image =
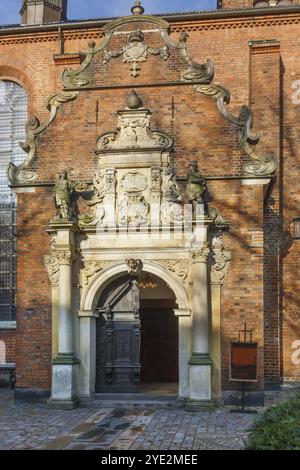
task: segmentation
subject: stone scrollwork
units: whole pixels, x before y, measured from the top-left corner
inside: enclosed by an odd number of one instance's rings
[[[50,254],[52,255],[48,255],[44,256],[44,264],[47,270],[51,285],[54,286],[58,286],[59,282],[59,260],[58,256],[54,253]]]
[[[93,187],[91,200],[87,203],[90,208],[90,213],[84,215],[80,217],[79,224],[81,226],[97,225],[102,224],[105,216],[105,211],[103,203],[106,194],[105,179],[104,173],[100,171],[96,171],[93,182]]]
[[[26,128],[27,137],[25,142],[20,144],[21,148],[28,154],[25,160],[21,165],[16,166],[12,163],[9,164],[8,171],[8,178],[11,184],[25,184],[35,180],[37,176],[35,172],[29,168],[36,156],[36,141],[39,135],[41,135],[52,123],[55,119],[59,108],[62,104],[75,100],[78,96],[78,92],[67,92],[63,91],[49,98],[47,105],[50,115],[42,124],[37,117],[32,117],[28,122]]]
[[[218,210],[214,207],[210,205],[209,204],[208,211],[208,217],[213,220],[213,224],[217,227],[222,228],[227,228],[228,226],[228,221],[225,220]]]
[[[80,88],[85,86],[89,84],[90,80],[89,76],[86,72],[87,67],[89,66],[93,58],[95,51],[95,47],[96,45],[94,41],[90,41],[88,44],[88,49],[85,54],[85,58],[81,65],[78,69],[72,70],[74,69],[64,69],[62,76],[62,83],[65,88]]]
[[[189,264],[188,260],[168,259],[170,260],[164,259],[160,260],[153,260],[153,263],[154,262],[164,267],[165,267],[176,275],[184,280],[187,278],[189,269]]]
[[[230,104],[230,92],[225,88],[218,85],[211,84],[209,85],[196,85],[195,90],[199,93],[204,95],[213,97],[216,101],[218,109],[227,121],[236,129],[238,138],[238,144],[252,160],[252,163],[247,163],[244,167],[245,172],[255,176],[270,176],[277,170],[277,162],[276,155],[263,156],[257,153],[253,147],[253,146],[258,144],[260,138],[258,134],[253,133],[252,129],[253,123],[253,114],[250,108],[245,105],[241,107],[239,116],[236,117],[230,113],[226,105]]]
[[[71,265],[77,258],[77,254],[70,250],[56,250],[52,251],[50,255],[44,255],[44,264],[47,270],[51,285],[54,286],[58,286],[59,282],[59,273],[60,265]]]
[[[231,259],[230,252],[226,251],[224,247],[222,235],[220,233],[214,237],[212,241],[211,262],[211,284],[222,285],[228,268],[228,264]]]
[[[92,278],[97,274],[101,272],[112,264],[112,261],[106,260],[85,260],[83,269],[81,270],[82,284],[83,286],[87,286],[89,283],[91,278]]]
[[[210,252],[210,248],[208,244],[204,244],[203,247],[200,248],[191,252],[192,262],[193,264],[200,263],[206,263],[208,259]]]
[[[188,82],[208,83],[208,85],[212,81],[214,74],[214,66],[211,60],[209,60],[204,64],[200,64],[196,62],[192,59],[188,53],[187,48],[187,44],[188,34],[183,32],[179,36],[180,54],[185,61],[188,65],[188,69],[184,71],[181,75],[181,80]]]

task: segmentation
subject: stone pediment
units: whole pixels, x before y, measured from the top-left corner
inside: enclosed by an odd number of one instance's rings
[[[105,153],[110,151],[133,150],[147,149],[152,150],[163,149],[171,149],[173,145],[173,138],[164,133],[157,131],[153,131],[150,126],[151,111],[144,108],[140,99],[133,91],[127,100],[127,109],[118,112],[118,128],[113,132],[107,133],[101,136],[97,142],[97,153]]]

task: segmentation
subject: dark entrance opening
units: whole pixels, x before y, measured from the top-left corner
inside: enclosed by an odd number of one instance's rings
[[[176,300],[173,292],[163,280],[157,277],[142,273],[137,277],[126,275],[116,279],[105,288],[99,300],[98,308],[99,316],[96,333],[96,393],[130,393],[134,392],[173,395],[178,393],[178,361],[178,319],[173,312],[176,307]]]
[[[178,319],[174,314],[175,305],[174,300],[158,300],[153,299],[141,301],[140,315],[141,321],[141,384],[157,384],[172,383],[177,384],[179,375],[178,364]]]

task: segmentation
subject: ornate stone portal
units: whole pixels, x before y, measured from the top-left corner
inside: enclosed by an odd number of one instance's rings
[[[126,376],[126,390],[138,390],[140,365],[138,361],[140,338],[139,303],[128,301],[138,295],[138,277],[144,273],[151,273],[164,281],[175,294],[177,306],[173,313],[179,317],[179,397],[186,399],[186,405],[192,409],[212,405],[212,388],[212,356],[216,359],[216,353],[211,349],[209,280],[223,282],[229,257],[215,232],[218,226],[224,222],[215,209],[203,210],[202,194],[206,186],[195,164],[187,188],[187,195],[182,194],[177,183],[171,155],[173,144],[172,137],[151,128],[151,112],[143,106],[141,98],[134,91],[128,96],[126,109],[119,111],[117,131],[103,135],[97,140],[96,153],[99,159],[88,201],[90,212],[74,219],[70,196],[71,191],[82,191],[85,186],[69,181],[63,173],[56,186],[56,204],[58,212],[46,230],[54,236],[51,255],[44,257],[53,290],[53,314],[56,319],[58,339],[54,354],[51,404],[70,407],[77,403],[77,398],[91,397],[95,391],[96,363],[96,327],[97,319],[101,314],[104,343],[100,349],[100,371],[97,376],[106,389],[121,390]],[[128,275],[121,307],[115,308],[121,298],[117,291],[109,294],[109,298],[103,300],[103,294],[121,278]],[[185,198],[193,203],[194,211],[186,211],[183,202]],[[125,323],[132,346],[124,344]],[[122,360],[122,351],[133,351],[134,346],[135,355],[126,354]],[[122,344],[117,343],[122,336]]]

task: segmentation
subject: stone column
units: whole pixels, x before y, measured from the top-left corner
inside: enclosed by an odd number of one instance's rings
[[[59,227],[55,226],[57,234],[55,239],[56,245],[55,255],[57,259],[59,267],[58,308],[58,352],[52,363],[52,388],[51,397],[48,404],[67,409],[75,407],[79,401],[76,395],[76,386],[77,370],[79,362],[74,355],[74,336],[73,325],[74,321],[72,309],[72,291],[73,287],[72,278],[72,270],[74,258],[73,241],[74,235],[73,230],[73,226],[67,227],[63,226]]]
[[[224,248],[222,234],[220,233],[212,239],[212,253],[210,279],[211,287],[212,310],[211,331],[211,340],[210,349],[212,361],[212,391],[213,399],[219,403],[222,403],[221,376],[221,290],[231,257],[231,253]]]
[[[59,260],[60,264],[59,269],[59,301],[58,324],[58,355],[63,356],[73,356],[73,330],[72,307],[72,252],[64,251],[59,254]]]
[[[202,247],[197,250],[192,252],[192,269],[193,291],[192,311],[193,319],[192,342],[192,356],[189,362],[190,368],[190,396],[186,403],[187,408],[192,409],[196,409],[213,405],[211,400],[212,396],[211,391],[211,374],[212,362],[209,353],[209,318],[208,295],[208,268],[207,263],[210,250],[206,242]]]
[[[79,377],[79,395],[80,399],[90,399],[95,392],[96,370],[96,323],[98,316],[92,313],[94,312],[85,312],[79,311],[78,314],[80,321],[80,360],[81,358]]]

